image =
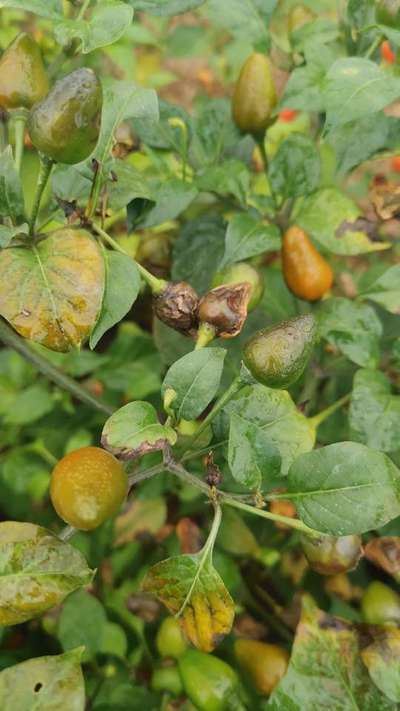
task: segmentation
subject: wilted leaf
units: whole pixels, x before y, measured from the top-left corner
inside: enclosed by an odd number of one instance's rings
[[[233,478],[247,488],[254,490],[261,490],[280,474],[281,457],[277,446],[272,441],[269,433],[257,425],[244,419],[233,411],[230,418],[229,442],[228,449],[228,461]]]
[[[156,498],[135,499],[129,503],[122,513],[118,515],[115,521],[115,545],[118,546],[134,540],[137,537],[144,533],[155,535],[164,524],[167,516],[166,500],[162,497],[154,497]]]
[[[294,502],[299,516],[307,525],[319,531],[337,536],[363,533],[379,527],[400,515],[400,472],[391,460],[385,454],[353,442],[339,442],[302,455],[292,464],[288,477],[288,498]]]
[[[85,231],[70,229],[56,231],[32,247],[11,247],[0,252],[0,269],[2,276],[0,287],[0,314],[23,336],[57,351],[65,352],[82,344],[90,334],[99,314],[103,297],[105,276],[104,259],[96,240]]]
[[[178,616],[182,628],[189,639],[196,647],[206,652],[212,651],[225,635],[229,633],[233,624],[234,612],[234,604],[222,580],[213,567],[210,554],[205,558],[201,551],[199,554],[175,556],[159,563],[150,568],[143,582],[143,589],[147,592],[154,594],[167,608],[171,613]]]
[[[376,686],[393,702],[400,702],[400,630],[394,629],[381,630],[377,635],[376,639],[361,652],[362,659],[367,668],[371,678]]]
[[[83,648],[81,647],[60,655],[35,658],[5,669],[0,672],[0,706],[3,711],[84,711],[85,705],[85,691],[84,680],[80,664]]]
[[[381,537],[370,539],[364,548],[364,556],[391,576],[398,582],[400,582],[400,537],[394,536],[381,536]]]
[[[36,616],[59,603],[72,591],[91,582],[94,573],[88,567],[83,557],[75,548],[53,536],[48,530],[32,524],[15,522],[2,522],[0,526],[0,624],[5,625],[19,624]]]
[[[196,419],[204,410],[218,391],[226,352],[223,348],[204,348],[185,355],[173,364],[166,374],[162,387],[162,393],[165,397],[166,390],[173,390],[175,394],[169,408],[174,412],[176,420],[184,419],[189,420]]]
[[[235,413],[248,422],[257,425],[277,448],[282,458],[282,475],[286,475],[291,464],[301,453],[310,451],[313,447],[315,442],[315,427],[296,407],[287,391],[272,389],[262,385],[244,387],[237,397],[228,404],[213,425],[218,439],[228,440],[230,416]]]
[[[160,424],[155,410],[151,403],[136,401],[128,404],[121,408],[107,420],[102,433],[102,446],[120,458],[127,460],[136,458],[153,451],[163,450],[170,444],[175,444],[177,437],[176,432],[171,427]]]
[[[360,657],[362,637],[357,628],[347,621],[330,615],[318,609],[310,597],[305,597],[303,601],[303,609],[294,644],[288,671],[273,693],[266,707],[270,711],[316,711],[324,708],[330,711],[395,711],[396,707],[385,697],[371,681]]]
[[[250,215],[241,213],[233,216],[229,223],[226,233],[225,242],[225,252],[220,264],[221,268],[233,263],[270,251],[278,250],[281,244],[279,230],[275,225],[261,223]]]
[[[343,297],[334,297],[321,304],[318,313],[319,332],[320,336],[339,349],[353,362],[361,366],[372,368],[377,366],[380,354],[379,349],[380,338],[382,334],[382,324],[374,309],[369,305],[352,301]]]
[[[107,251],[105,256],[106,264],[106,279],[104,297],[99,318],[90,336],[90,346],[93,350],[106,331],[116,324],[120,322],[130,309],[135,301],[138,295],[140,287],[140,276],[134,261],[129,257],[117,252]]]
[[[400,396],[391,394],[391,384],[383,372],[359,369],[355,375],[349,413],[349,418],[352,439],[364,443],[371,447],[387,452],[393,452],[398,450],[400,445]]]
[[[94,8],[89,19],[68,19],[55,24],[54,30],[57,41],[62,45],[66,45],[74,39],[79,39],[81,42],[81,50],[83,54],[89,53],[98,48],[106,46],[115,42],[122,36],[131,23],[133,18],[133,10],[124,3],[120,2],[103,2],[102,4]]]

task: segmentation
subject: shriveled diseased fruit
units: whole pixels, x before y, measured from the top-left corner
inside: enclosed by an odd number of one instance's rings
[[[302,547],[305,555],[311,568],[317,572],[324,575],[334,575],[354,569],[357,565],[362,555],[362,544],[361,537],[357,535],[352,535],[337,537],[327,535],[319,538],[311,538],[307,536],[302,536]]]
[[[223,338],[231,338],[239,334],[246,320],[248,304],[251,292],[251,285],[247,282],[243,282],[232,286],[226,285],[217,287],[209,291],[200,301],[198,312],[198,317],[201,324],[208,324],[212,329],[215,336]]]
[[[282,264],[284,277],[288,287],[297,297],[309,301],[315,301],[321,298],[331,288],[333,281],[333,272],[329,264],[314,246],[306,233],[299,226],[292,226],[285,233],[282,245]]]
[[[229,285],[242,283],[246,282],[250,284],[251,289],[247,309],[249,313],[257,306],[261,299],[264,291],[264,281],[261,272],[246,262],[239,262],[228,267],[220,272],[215,273],[211,286],[216,287],[222,285]]]
[[[274,644],[269,644],[251,639],[239,639],[235,641],[234,650],[236,658],[240,667],[258,692],[263,695],[269,696],[286,672],[289,660],[289,653],[283,648]]]
[[[230,711],[234,709],[240,710],[244,708],[240,703],[238,696],[239,686],[238,676],[231,666],[215,656],[195,650],[189,650],[179,658],[178,663],[185,693],[199,711]]]
[[[199,302],[199,298],[195,290],[187,282],[180,282],[176,283],[168,283],[165,289],[154,297],[154,310],[157,317],[165,324],[178,331],[187,335],[193,335],[197,324],[197,311]]]
[[[376,4],[376,19],[377,23],[385,25],[393,28],[398,30],[400,27],[400,0],[379,0]]]
[[[21,108],[31,109],[34,104],[45,97],[49,89],[49,84],[39,47],[30,35],[21,32],[13,41],[4,52],[0,60],[0,107],[7,110]]]
[[[39,151],[52,160],[67,164],[76,164],[86,159],[93,151],[96,146],[99,136],[102,105],[102,88],[100,82],[94,72],[87,68],[81,68],[57,81],[45,99],[33,108],[30,116],[28,127],[32,142]]]
[[[245,346],[243,358],[244,363],[256,380],[270,387],[285,388],[294,383],[302,374],[307,364],[317,337],[317,326],[316,321],[312,314],[307,314],[280,323],[272,327],[259,331]]]
[[[156,640],[156,644],[159,654],[163,657],[168,657],[177,658],[185,652],[188,646],[183,635],[181,626],[175,617],[170,616],[163,620],[158,630]]]
[[[240,75],[235,87],[232,102],[232,116],[237,126],[242,132],[249,133],[258,138],[262,137],[270,122],[272,112],[277,102],[277,95],[272,76],[270,61],[264,54],[254,53],[248,57],[241,70]]]
[[[391,588],[380,581],[374,581],[367,586],[361,601],[361,607],[364,620],[370,624],[400,624],[400,595]]]
[[[84,447],[68,454],[59,461],[52,472],[50,488],[50,494],[53,505],[59,516],[67,523],[80,530],[92,530],[96,528],[118,511],[126,496],[128,488],[128,482],[127,475],[122,465],[113,455],[98,447]]]

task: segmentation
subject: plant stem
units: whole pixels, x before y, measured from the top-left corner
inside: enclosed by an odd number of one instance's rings
[[[344,396],[322,411],[316,415],[307,419],[317,428],[318,427],[337,410],[350,401],[351,397],[351,393],[349,393]]]
[[[18,174],[20,173],[21,169],[24,147],[25,130],[26,122],[26,115],[20,115],[14,120],[15,142],[15,163]]]
[[[199,327],[198,332],[195,348],[194,350],[199,350],[207,346],[216,336],[216,332],[213,326],[207,323],[201,323]]]
[[[107,415],[113,414],[114,408],[103,402],[90,393],[78,383],[54,366],[45,358],[30,347],[23,338],[13,331],[4,321],[0,319],[0,340],[5,344],[11,347],[37,368],[45,376],[56,384],[61,388],[71,393],[71,395],[82,402]]]
[[[84,0],[83,4],[76,18],[76,20],[81,20],[83,17],[91,2],[91,0]]]
[[[249,505],[232,498],[228,495],[224,495],[222,499],[223,503],[239,509],[251,514],[260,516],[267,519],[275,522],[282,523],[311,537],[319,538],[321,537],[321,533],[309,527],[300,520],[272,513]]]
[[[216,403],[212,409],[206,417],[201,423],[195,434],[190,438],[184,451],[185,454],[187,450],[192,449],[193,445],[208,426],[222,409],[243,386],[244,384],[240,375],[239,374],[232,382],[230,386]]]
[[[128,476],[129,488],[143,481],[153,477],[153,476],[166,470],[166,466],[162,463],[149,468],[135,473],[133,473]]]
[[[159,294],[166,288],[167,284],[166,280],[159,279],[152,274],[134,259],[120,246],[116,240],[115,240],[96,223],[92,223],[92,228],[107,244],[117,251],[132,259],[135,263],[139,272],[154,294]]]
[[[68,541],[77,531],[77,529],[72,526],[68,525],[58,534],[58,538],[63,541]]]
[[[46,157],[41,156],[40,169],[32,212],[30,223],[30,235],[34,235],[35,226],[44,192],[52,170],[54,165],[54,161]]]
[[[383,38],[384,37],[380,34],[376,36],[374,40],[371,44],[364,56],[368,59],[372,56],[381,43]]]

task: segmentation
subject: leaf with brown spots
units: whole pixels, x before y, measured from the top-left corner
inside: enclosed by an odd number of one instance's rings
[[[104,259],[96,241],[87,231],[67,228],[53,232],[48,237],[29,246],[11,247],[0,251],[0,314],[24,337],[37,342],[55,351],[66,352],[81,345],[88,337],[97,320],[102,304],[105,279]]]
[[[393,576],[396,581],[400,583],[400,537],[394,536],[383,536],[378,538],[374,538],[367,543],[364,550],[364,554],[366,558],[389,574]]]
[[[170,445],[174,445],[177,439],[177,434],[172,428],[159,422],[156,411],[150,403],[135,401],[124,406],[115,412],[107,421],[103,429],[101,441],[103,447],[116,456],[124,460],[134,459],[155,451],[164,451]]]
[[[375,640],[361,652],[362,659],[368,670],[372,680],[379,689],[390,699],[394,702],[400,702],[400,629],[391,628],[389,629],[381,629],[377,635]]]
[[[160,528],[165,524],[167,516],[167,511],[165,499],[161,496],[157,497],[140,499],[135,499],[129,503],[125,509],[115,520],[115,545],[118,546],[132,541],[144,534],[156,535]]]

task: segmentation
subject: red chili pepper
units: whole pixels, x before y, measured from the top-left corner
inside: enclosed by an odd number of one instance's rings
[[[396,55],[393,51],[388,40],[384,40],[386,41],[383,41],[380,48],[381,54],[382,59],[385,61],[390,64],[394,64],[396,60]]]
[[[396,156],[392,159],[391,164],[392,171],[396,172],[400,172],[400,155],[398,156]]]
[[[289,122],[293,121],[296,117],[298,113],[296,110],[288,109],[283,109],[279,114],[279,118],[280,120],[285,122]]]

